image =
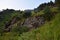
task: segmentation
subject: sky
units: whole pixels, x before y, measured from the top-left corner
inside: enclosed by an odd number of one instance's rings
[[[37,8],[40,4],[51,1],[49,0],[0,0],[0,10],[4,9],[8,9],[6,8],[10,9],[21,10],[32,9]],[[51,0],[53,1],[55,0]]]

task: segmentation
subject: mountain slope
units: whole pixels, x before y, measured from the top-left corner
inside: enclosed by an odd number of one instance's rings
[[[58,13],[52,21],[46,23],[41,27],[29,32],[25,33],[24,33],[17,39],[20,40],[60,40],[60,13]]]

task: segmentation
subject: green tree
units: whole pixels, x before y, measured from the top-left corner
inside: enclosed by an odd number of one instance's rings
[[[59,7],[58,9],[60,10],[60,0],[55,0],[56,5]]]
[[[46,20],[50,21],[52,17],[51,11],[49,7],[47,5],[45,9],[44,10],[44,14],[45,12],[44,16]]]
[[[23,17],[26,18],[30,17],[32,15],[31,11],[27,10],[28,11],[24,11]]]

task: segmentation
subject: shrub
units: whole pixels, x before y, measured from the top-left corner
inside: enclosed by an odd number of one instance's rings
[[[21,26],[18,26],[14,28],[13,27],[11,31],[14,32],[21,34],[24,32],[27,32],[28,31],[28,27],[24,26],[20,27]]]

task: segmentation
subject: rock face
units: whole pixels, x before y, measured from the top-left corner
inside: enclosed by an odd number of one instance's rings
[[[45,20],[43,16],[37,16],[33,17],[30,17],[26,19],[22,22],[17,23],[21,26],[19,27],[24,27],[25,26],[29,28],[29,29],[34,28],[36,28],[40,26],[45,23]],[[12,20],[8,22],[5,26],[5,31],[9,32],[13,26],[13,24],[15,24],[18,20],[18,18],[13,18]]]
[[[31,28],[38,28],[36,27],[40,26],[45,23],[45,20],[43,16],[38,16],[34,17],[31,17],[26,19],[23,25],[28,27]]]

